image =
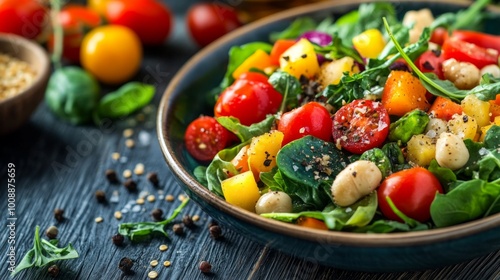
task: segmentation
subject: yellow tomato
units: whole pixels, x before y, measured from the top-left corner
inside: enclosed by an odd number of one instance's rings
[[[106,9],[106,3],[110,1],[111,0],[88,0],[88,7],[97,12],[101,15],[105,15]]]
[[[142,46],[139,37],[130,29],[124,26],[112,25],[105,25],[92,30],[83,38],[80,55],[80,60],[83,68],[95,76],[100,81],[107,84],[117,84],[125,82],[131,78],[139,69],[142,58]]]

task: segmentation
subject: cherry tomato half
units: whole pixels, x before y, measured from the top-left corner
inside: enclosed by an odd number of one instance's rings
[[[243,74],[230,86],[223,91],[216,102],[214,109],[214,113],[216,117],[225,116],[231,116],[239,119],[240,123],[247,126],[264,120],[268,114],[273,114],[277,112],[282,102],[283,96],[268,83],[265,75],[259,73],[251,72]]]
[[[90,30],[98,26],[102,23],[101,17],[97,12],[82,5],[75,4],[71,4],[64,7],[59,13],[58,18],[62,27],[64,32],[63,45],[63,51],[62,56],[70,62],[77,63],[80,61],[80,48],[84,35]],[[54,45],[54,36],[50,36],[48,42],[48,47],[50,51],[53,51]]]
[[[441,51],[433,51],[427,50],[429,51],[426,51],[418,57],[415,63],[419,70],[425,73],[427,72],[431,72],[437,75],[439,79],[444,79],[444,75],[442,69],[443,55],[442,57]]]
[[[333,131],[332,133],[334,142],[340,145],[344,149],[355,154],[361,154],[367,150],[381,146],[385,140],[389,132],[390,119],[386,109],[379,102],[368,100],[356,100],[342,107],[335,113],[333,121]]]
[[[444,41],[442,48],[445,61],[446,59],[454,58],[458,61],[464,62],[468,62],[473,64],[480,69],[487,65],[493,64],[497,65],[498,61],[499,54],[497,50],[483,48],[471,43],[465,42],[453,37],[451,37]]]
[[[33,39],[37,37],[42,31],[48,20],[48,13],[46,8],[41,3],[41,1],[33,0],[2,0],[0,3],[0,33],[12,33],[26,38]]]
[[[188,11],[187,17],[186,19],[188,28],[191,36],[198,45],[202,47],[207,45],[218,38],[235,29],[241,26],[242,24],[238,17],[236,10],[226,5],[213,3],[196,3]]]
[[[219,151],[223,149],[229,144],[231,137],[231,133],[224,128],[221,124],[219,124],[215,118],[207,116],[201,116],[193,121],[189,124],[185,133],[184,141],[188,152],[192,156],[197,160],[206,162],[212,160]]]
[[[394,204],[396,208],[407,216],[420,222],[424,222],[430,219],[430,206],[435,197],[436,193],[443,193],[443,190],[437,178],[431,172],[424,168],[420,167],[414,167],[414,168],[403,170],[392,174],[385,179],[379,187],[377,191],[379,207],[383,214],[389,219],[398,221],[402,221],[392,210],[387,202],[386,197],[388,196]]]
[[[312,135],[325,141],[330,141],[332,136],[332,120],[330,114],[326,108],[317,102],[309,102],[302,106],[283,114],[280,119],[278,125],[278,130],[284,133],[284,138],[282,142],[283,146],[292,141],[308,135]]]
[[[172,25],[172,14],[168,7],[159,1],[155,0],[108,0],[101,5],[105,5],[105,19],[111,24],[113,24],[125,26],[133,30],[139,37],[142,43],[146,45],[161,45],[170,33]]]

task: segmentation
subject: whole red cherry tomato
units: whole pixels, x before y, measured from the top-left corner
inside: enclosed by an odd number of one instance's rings
[[[225,148],[232,141],[231,133],[220,124],[219,124],[215,118],[207,116],[201,116],[193,121],[189,124],[185,133],[184,141],[188,152],[192,156],[197,160],[206,162],[212,160],[219,151]]]
[[[330,114],[326,108],[317,102],[310,102],[293,110],[285,113],[282,115],[278,123],[278,130],[284,133],[284,138],[282,142],[283,146],[292,141],[308,135],[312,135],[325,141],[330,141],[332,136],[332,120]]]
[[[0,33],[10,33],[31,39],[36,38],[42,31],[45,25],[48,24],[48,13],[46,8],[41,3],[41,1],[33,0],[2,0],[0,3]]]
[[[443,193],[443,190],[437,178],[431,172],[424,168],[420,167],[403,170],[389,175],[382,183],[377,190],[378,200],[378,204],[384,216],[391,220],[402,221],[392,210],[387,201],[386,197],[389,197],[396,207],[396,208],[407,216],[420,222],[424,222],[430,219],[430,206],[435,197],[436,193]]]
[[[253,72],[249,72],[241,75],[234,83],[223,91],[216,102],[214,109],[214,113],[216,117],[225,116],[231,116],[239,119],[240,123],[247,126],[264,120],[268,114],[273,114],[278,111],[282,101],[283,96],[268,83],[265,75]]]
[[[198,45],[202,47],[207,45],[218,38],[235,29],[241,26],[242,24],[238,17],[236,10],[226,5],[213,3],[196,3],[188,10],[187,19],[187,25],[192,38],[193,38]]]
[[[453,37],[451,37],[444,41],[442,48],[443,54],[445,60],[452,58],[462,62],[468,62],[473,64],[480,69],[487,65],[496,64],[498,63],[499,53],[496,49],[487,49],[474,44],[463,41]]]
[[[59,20],[64,32],[63,45],[63,51],[62,56],[70,62],[77,63],[80,61],[80,48],[84,35],[90,30],[100,25],[102,22],[100,15],[95,11],[82,5],[75,4],[71,4],[62,8],[58,16],[58,20]],[[50,51],[53,51],[54,45],[54,36],[50,36],[48,42],[48,47]]]
[[[355,154],[361,154],[367,150],[381,146],[385,140],[389,132],[390,119],[386,109],[379,102],[368,100],[356,100],[338,109],[334,116],[332,133],[333,137],[333,141],[344,149]]]
[[[432,51],[428,50],[423,53],[419,56],[415,62],[416,66],[420,69],[419,70],[425,73],[427,72],[431,72],[437,75],[439,79],[444,79],[444,76],[442,68],[443,57],[441,51]]]
[[[173,25],[172,14],[168,7],[159,1],[155,0],[109,0],[104,3],[105,7],[105,18],[110,24],[123,25],[133,30],[138,36],[144,45],[159,45],[163,43],[170,33]]]

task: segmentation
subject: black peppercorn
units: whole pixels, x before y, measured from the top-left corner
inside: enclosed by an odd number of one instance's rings
[[[54,265],[49,266],[48,268],[48,272],[49,276],[53,277],[53,278],[57,277],[60,271],[58,266],[54,264]]]
[[[126,257],[125,257],[121,259],[119,263],[119,269],[126,273],[130,273],[133,266],[133,261],[130,259]]]
[[[218,222],[214,220],[211,220],[208,224],[208,228],[212,227],[210,226],[218,225]]]
[[[173,232],[177,235],[182,235],[184,233],[184,229],[182,228],[184,228],[182,224],[174,224],[173,227]]]
[[[116,170],[109,169],[108,170],[107,169],[105,173],[107,180],[111,183],[118,183],[118,180],[117,175],[115,171]]]
[[[62,222],[64,219],[64,210],[59,208],[56,208],[54,211],[54,217],[58,222]]]
[[[158,186],[159,182],[158,177],[156,172],[151,172],[147,174],[147,178],[152,184],[156,186],[157,184]]]
[[[58,233],[58,228],[54,226],[50,226],[46,231],[46,236],[50,239],[55,239],[57,237]]]
[[[210,236],[214,239],[216,240],[221,238],[222,236],[222,231],[219,225],[214,225],[209,228]]]
[[[199,265],[199,268],[201,272],[205,273],[209,273],[211,271],[212,267],[210,263],[206,261],[201,261]]]
[[[156,208],[152,210],[151,214],[154,219],[158,221],[161,221],[163,218],[163,212],[160,208]]]
[[[195,225],[191,217],[192,216],[186,215],[184,215],[182,221],[185,226],[189,228],[193,228]]]
[[[97,202],[102,203],[104,203],[106,201],[106,197],[105,192],[101,190],[97,190],[95,193],[95,197],[97,201]]]
[[[124,183],[124,185],[129,192],[133,192],[137,191],[137,183],[132,179],[127,179]]]
[[[114,245],[121,246],[123,244],[124,240],[124,236],[118,233],[112,236],[112,241]]]

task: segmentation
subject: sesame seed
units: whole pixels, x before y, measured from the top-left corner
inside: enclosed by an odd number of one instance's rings
[[[150,264],[152,267],[156,267],[158,265],[158,261],[156,260],[152,260],[150,263]]]
[[[128,138],[130,138],[134,133],[133,129],[127,128],[129,129],[125,129],[123,132],[123,137]]]
[[[118,211],[114,212],[114,217],[118,220],[120,220],[122,217],[122,212]]]
[[[197,221],[199,221],[200,217],[199,215],[193,215],[192,218],[192,220],[196,222]]]
[[[128,169],[127,169],[123,171],[123,177],[126,178],[130,178],[132,176],[132,172]]]
[[[100,223],[103,222],[104,219],[101,217],[96,217],[95,220],[96,223]]]
[[[158,277],[158,273],[155,271],[151,271],[148,273],[148,277],[151,279],[154,279]]]
[[[156,199],[154,195],[150,195],[148,196],[147,197],[147,201],[150,202],[154,202]]]
[[[125,142],[125,146],[128,148],[132,148],[136,145],[135,144],[134,140],[130,139],[127,139]]]
[[[167,267],[171,266],[171,262],[169,261],[164,261],[163,264],[166,268]]]
[[[165,200],[169,202],[173,202],[174,200],[174,196],[169,194],[170,195],[166,195]]]
[[[159,250],[162,251],[166,251],[168,248],[168,246],[164,244],[163,244],[159,246]]]

